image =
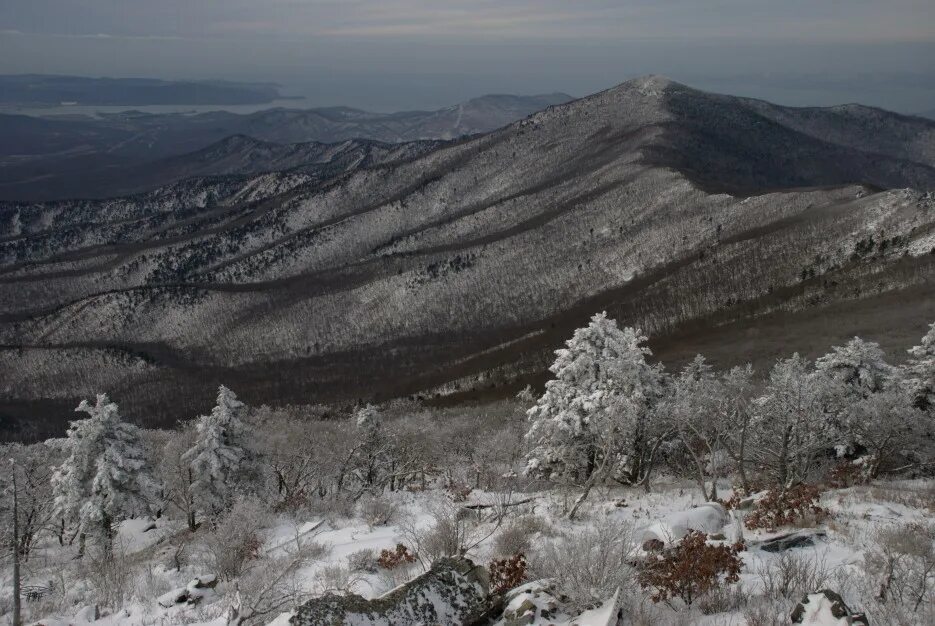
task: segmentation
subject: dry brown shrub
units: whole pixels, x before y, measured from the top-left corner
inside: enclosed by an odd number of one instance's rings
[[[814,485],[799,484],[784,490],[774,488],[769,490],[765,496],[757,502],[752,512],[746,517],[745,524],[749,530],[762,529],[774,530],[780,527],[794,524],[810,515],[820,519],[827,515],[827,510],[818,505],[821,493],[820,489]]]
[[[491,588],[495,594],[503,594],[520,585],[526,580],[527,564],[524,554],[516,554],[509,558],[491,561],[488,566]]]
[[[638,577],[641,587],[654,589],[651,598],[655,603],[679,597],[688,607],[701,596],[723,584],[730,584],[738,581],[742,563],[738,554],[745,549],[742,542],[731,546],[707,544],[707,534],[691,530],[678,545],[648,558],[642,565]]]
[[[405,545],[398,543],[394,550],[383,549],[376,563],[385,569],[391,570],[405,564],[410,564],[415,562],[416,558]]]

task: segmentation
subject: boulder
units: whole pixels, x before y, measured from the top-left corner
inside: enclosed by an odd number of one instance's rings
[[[791,615],[792,624],[806,624],[814,626],[854,626],[858,625],[869,626],[869,622],[864,614],[855,614],[851,612],[839,594],[829,590],[824,590],[808,595],[796,606]]]
[[[157,601],[160,605],[166,608],[176,605],[184,604],[191,605],[197,604],[207,593],[217,585],[217,577],[213,575],[205,575],[193,579],[184,587],[177,588],[159,597]]]
[[[494,626],[530,626],[542,624],[566,622],[569,617],[562,609],[554,582],[550,580],[540,580],[524,584],[508,592],[505,597],[505,606],[501,616]]]
[[[775,553],[783,552],[789,549],[814,546],[817,540],[825,536],[824,531],[797,531],[765,540],[754,546],[768,552]]]
[[[293,626],[334,626],[338,625],[357,626],[410,624],[471,625],[484,617],[489,602],[489,583],[487,571],[468,559],[451,557],[437,560],[428,572],[376,599],[368,600],[356,594],[342,595],[329,594],[309,601],[300,606],[289,622]]]
[[[640,545],[645,544],[651,540],[656,540],[667,545],[679,541],[692,530],[709,534],[720,533],[731,521],[730,515],[722,504],[715,502],[709,502],[688,510],[672,514],[665,519],[650,526],[644,530],[640,539]]]

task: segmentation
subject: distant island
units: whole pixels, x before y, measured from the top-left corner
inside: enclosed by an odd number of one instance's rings
[[[253,83],[210,80],[200,81],[171,81],[137,78],[98,78],[71,76],[25,74],[21,75],[0,75],[0,105],[35,106],[64,106],[85,105],[108,106],[173,105],[228,105],[263,104],[284,98],[279,92],[279,86],[271,83]]]

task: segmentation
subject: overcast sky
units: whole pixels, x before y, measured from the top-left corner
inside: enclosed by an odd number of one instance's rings
[[[283,85],[285,92],[306,95],[311,105],[346,104],[372,109],[433,108],[490,92],[530,93],[563,91],[580,96],[645,73],[660,73],[699,87],[766,98],[788,104],[828,104],[855,100],[902,111],[935,110],[935,0],[436,0],[1,0],[0,5],[0,73],[64,73],[97,76],[130,76],[274,81]]]

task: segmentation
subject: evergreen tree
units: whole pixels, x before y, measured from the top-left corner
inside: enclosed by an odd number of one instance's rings
[[[51,479],[56,507],[65,520],[77,523],[82,534],[94,534],[109,540],[114,524],[125,518],[149,512],[155,499],[156,485],[149,472],[149,467],[138,428],[121,420],[118,407],[104,394],[98,394],[95,406],[83,400],[75,411],[88,412],[89,418],[71,422],[66,438],[55,442],[66,453],[66,458],[53,474]]]
[[[183,455],[183,460],[190,464],[193,478],[190,489],[196,503],[208,516],[215,517],[229,509],[233,503],[239,487],[254,477],[257,470],[256,459],[245,442],[245,429],[242,421],[246,408],[231,390],[222,385],[218,389],[217,402],[210,414],[199,417],[196,422],[197,433],[194,445]]]
[[[661,371],[645,362],[650,350],[642,344],[647,340],[639,331],[631,328],[620,329],[615,321],[600,313],[593,317],[587,327],[576,330],[564,349],[556,351],[557,357],[550,370],[555,377],[546,384],[545,392],[528,412],[530,427],[525,438],[531,449],[527,456],[527,474],[584,484],[600,466],[631,481],[641,476],[650,446],[650,416],[661,391]]]
[[[833,347],[831,352],[815,361],[816,370],[836,383],[846,399],[842,400],[847,404],[856,399],[865,398],[874,393],[882,391],[888,387],[896,374],[896,369],[886,363],[884,354],[877,343],[864,341],[860,337],[855,337],[842,347],[838,346]]]

